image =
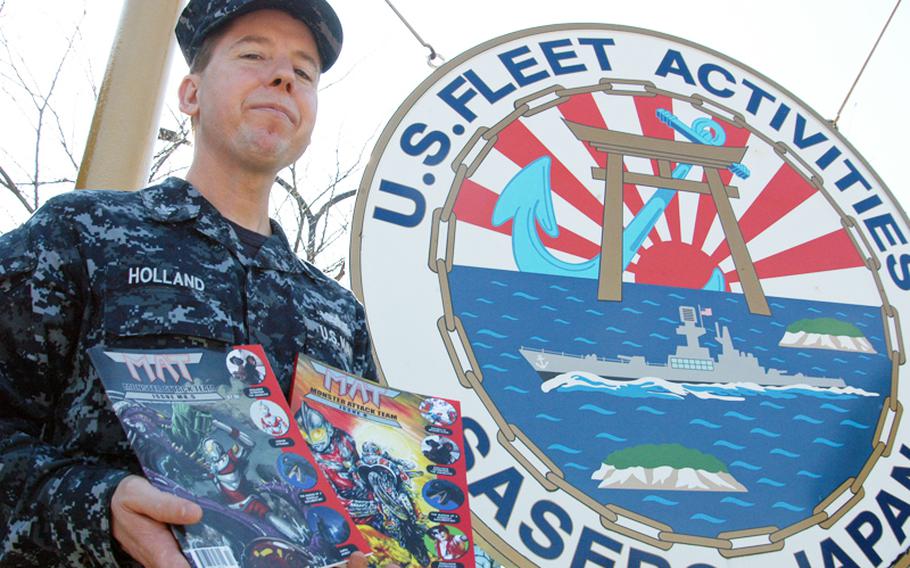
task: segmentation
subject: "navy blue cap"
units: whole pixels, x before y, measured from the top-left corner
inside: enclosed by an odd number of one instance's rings
[[[279,9],[287,12],[307,25],[313,34],[321,60],[323,72],[328,70],[336,61],[341,50],[343,35],[340,21],[331,6],[324,0],[190,0],[180,16],[175,31],[177,40],[187,62],[190,66],[204,40],[209,34],[238,16],[262,9]]]

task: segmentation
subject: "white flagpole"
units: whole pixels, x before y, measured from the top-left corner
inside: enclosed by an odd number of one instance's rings
[[[159,119],[171,57],[175,50],[174,27],[185,0],[128,0],[123,6],[119,27],[112,46],[75,188],[108,189],[138,189],[146,185],[154,144],[157,137]]]

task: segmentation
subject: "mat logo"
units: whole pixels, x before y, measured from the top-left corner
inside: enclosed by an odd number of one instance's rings
[[[353,403],[359,398],[365,404],[370,404],[381,409],[383,397],[394,398],[401,392],[368,384],[339,371],[316,364],[317,372],[324,373],[324,388],[330,392],[337,392],[338,396],[350,399]]]
[[[178,385],[182,380],[191,384],[194,380],[190,372],[189,365],[200,363],[202,353],[194,353],[154,354],[142,353],[109,352],[104,354],[117,363],[122,363],[126,365],[131,378],[135,381],[153,383],[157,381],[166,383],[168,378]]]
[[[656,566],[779,554],[804,566],[849,557],[835,531],[867,522],[866,512],[841,522],[862,499],[901,477],[888,474],[901,425],[898,379],[904,358],[898,314],[908,300],[906,227],[877,178],[834,130],[781,88],[713,52],[673,38],[624,28],[556,26],[523,32],[484,44],[451,62],[425,82],[387,127],[365,176],[355,218],[354,283],[364,298],[380,364],[390,384],[420,391],[429,375],[449,390],[440,393],[461,400],[474,443],[469,479],[483,538],[512,562],[578,566],[600,557],[593,544]],[[900,552],[901,531],[889,542],[870,524],[876,543]],[[402,281],[413,283],[407,310],[399,309]],[[668,552],[664,558],[642,551],[642,543]],[[868,546],[853,538],[858,553]]]

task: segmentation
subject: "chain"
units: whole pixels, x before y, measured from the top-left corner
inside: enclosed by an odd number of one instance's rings
[[[872,245],[860,230],[856,219],[846,214],[825,190],[821,176],[785,143],[776,141],[752,128],[739,112],[696,95],[688,96],[660,89],[648,81],[605,79],[594,85],[567,89],[559,85],[552,86],[515,101],[515,110],[490,127],[479,126],[451,164],[455,177],[444,205],[433,211],[428,266],[438,277],[442,294],[443,315],[438,319],[437,327],[461,385],[475,392],[498,427],[497,441],[547,492],[561,491],[570,495],[599,515],[604,528],[667,551],[676,543],[715,548],[726,559],[782,550],[785,539],[814,526],[831,527],[864,497],[863,484],[880,458],[888,456],[894,447],[903,409],[897,397],[898,369],[906,360],[898,312],[888,301],[878,272],[881,266],[876,259]],[[892,391],[886,400],[878,421],[872,453],[857,476],[847,479],[814,509],[812,515],[786,528],[770,527],[722,533],[713,538],[676,533],[669,526],[612,504],[605,505],[589,497],[565,479],[563,472],[515,425],[502,415],[483,387],[483,374],[461,321],[452,306],[448,277],[453,267],[455,233],[457,224],[454,206],[463,181],[474,173],[498,141],[498,134],[513,122],[559,105],[575,95],[595,92],[618,96],[666,96],[686,102],[712,117],[746,129],[767,144],[808,183],[814,186],[837,212],[847,233],[874,279],[883,302],[882,311],[885,338],[892,366]]]

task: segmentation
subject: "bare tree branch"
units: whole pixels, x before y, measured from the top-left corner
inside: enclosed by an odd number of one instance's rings
[[[356,190],[349,190],[336,195],[335,195],[327,202],[322,206],[316,216],[320,217],[328,213],[329,210],[343,201],[352,197],[356,194]]]
[[[23,205],[29,213],[33,213],[35,210],[30,204],[17,185],[9,176],[7,172],[0,165],[0,184],[9,189],[13,194]]]
[[[75,40],[79,33],[86,12],[83,10],[82,16],[74,31],[68,38],[66,49],[61,57],[55,70],[50,84],[45,95],[39,95],[42,100],[38,110],[39,117],[36,138],[34,166],[34,184],[35,188],[34,203],[36,209],[39,204],[39,192],[40,142],[42,131],[44,114],[49,107],[50,99],[53,95],[65,62],[72,51]]]
[[[339,157],[339,152],[336,148],[335,173],[329,184],[317,192],[314,199],[306,199],[298,182],[298,163],[288,167],[285,175],[276,176],[276,184],[283,189],[289,199],[294,203],[295,229],[293,236],[293,251],[314,264],[326,249],[346,232],[347,224],[334,225],[329,222],[330,214],[337,205],[355,195],[355,189],[338,192],[339,185],[356,172],[362,157],[346,167],[342,166]],[[333,268],[339,266],[337,259],[328,265]],[[314,204],[319,206],[314,211]]]
[[[353,66],[345,72],[345,74],[338,77],[333,77],[333,80],[330,82],[320,86],[317,92],[321,93],[329,89],[342,81],[352,73],[359,64],[359,63]]]
[[[39,187],[51,185],[65,184],[69,183],[70,184],[75,183],[75,179],[67,177],[62,177],[64,178],[60,178],[49,180],[43,180],[38,183]],[[35,185],[30,181],[25,183],[29,185]],[[17,185],[23,185],[21,182]]]
[[[159,128],[158,136],[158,140],[165,142],[164,146],[154,155],[152,164],[148,178],[148,182],[152,182],[165,176],[160,175],[163,167],[179,148],[184,145],[189,145],[190,130],[188,117],[178,118],[171,109],[171,117],[176,123],[176,130],[171,130],[164,128]],[[171,169],[164,174],[168,175],[175,170]]]
[[[51,113],[55,118],[61,146],[73,166],[77,168],[75,158],[69,147],[59,116],[50,103],[65,65],[74,48],[77,37],[81,37],[81,26],[86,13],[84,8],[81,16],[72,33],[68,36],[66,46],[54,70],[48,88],[43,92],[31,72],[30,67],[22,56],[14,53],[6,36],[0,33],[0,42],[6,55],[7,65],[13,76],[4,75],[11,79],[27,95],[37,114],[37,119],[34,123],[35,138],[30,180],[27,184],[32,186],[33,192],[30,203],[26,208],[30,212],[34,211],[40,203],[40,186],[59,182],[41,182],[42,154],[42,142],[46,113]],[[21,189],[21,183],[16,191],[10,188],[20,200],[25,196]],[[4,92],[10,93],[5,87]]]
[[[346,273],[346,258],[340,258],[331,265],[327,266],[322,270],[333,277],[332,278],[339,282]],[[331,273],[337,270],[337,273],[333,275]]]
[[[309,206],[297,187],[296,163],[286,168],[290,174],[290,182],[280,176],[276,176],[276,183],[285,190],[287,194],[294,202],[296,206],[295,214],[297,215],[297,221],[296,236],[294,240],[293,251],[298,254],[302,238],[304,225],[309,225],[313,223],[313,216]],[[307,261],[312,259],[307,254]]]
[[[73,153],[71,150],[67,141],[67,137],[63,129],[62,120],[55,108],[49,106],[48,109],[54,117],[59,137],[59,141],[64,152],[65,153],[74,169],[78,170],[79,166]]]

